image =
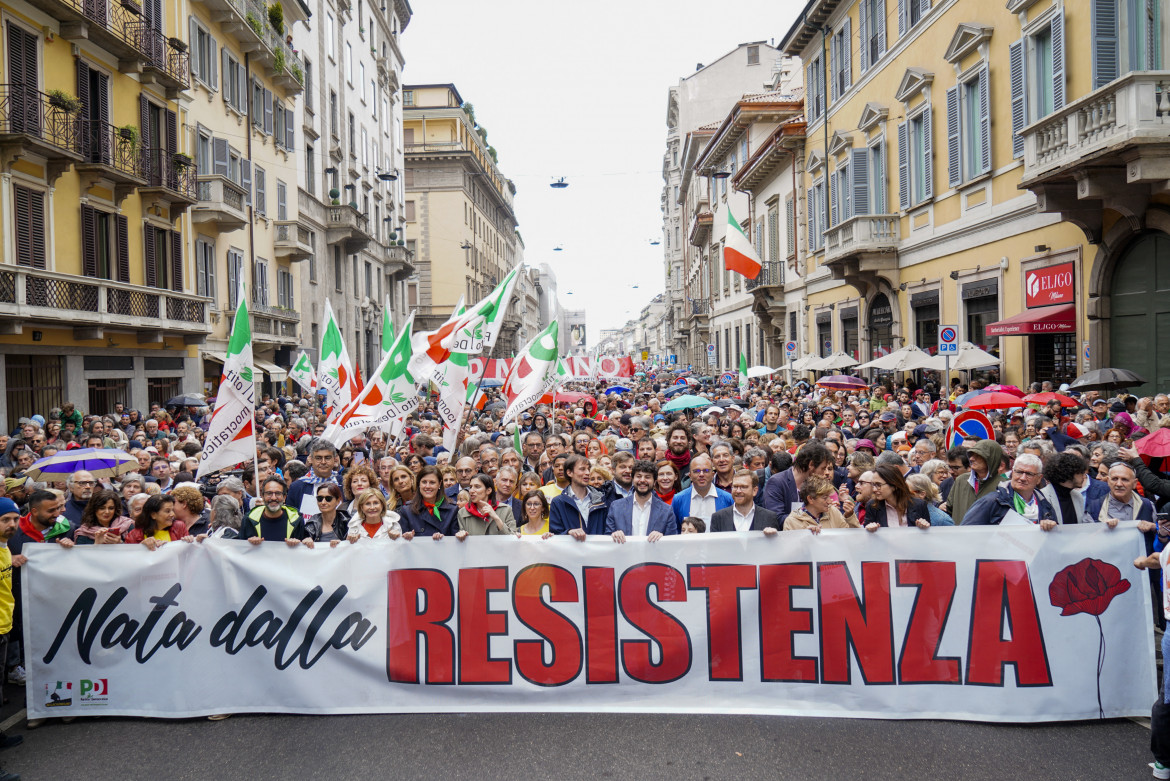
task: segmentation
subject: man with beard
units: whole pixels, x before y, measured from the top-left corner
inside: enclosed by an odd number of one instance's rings
[[[665,536],[678,533],[678,525],[674,514],[669,506],[654,494],[655,466],[649,461],[638,461],[632,465],[632,493],[612,503],[608,511],[605,529],[616,543],[624,543],[627,536],[638,537],[647,537],[648,542],[653,543]]]
[[[691,435],[689,427],[684,423],[674,423],[667,431],[667,451],[664,457],[673,464],[681,474],[686,475],[690,467],[691,457]]]
[[[245,539],[254,545],[264,541],[285,541],[291,548],[303,542],[307,547],[313,548],[313,540],[308,536],[303,520],[295,508],[285,505],[287,490],[285,482],[281,478],[271,477],[262,483],[262,505],[255,507],[241,522],[238,539]]]
[[[734,503],[730,494],[714,486],[714,468],[710,455],[697,455],[690,461],[690,488],[676,494],[672,501],[672,508],[679,526],[686,517],[699,517],[710,526],[710,520],[716,511],[729,507]]]

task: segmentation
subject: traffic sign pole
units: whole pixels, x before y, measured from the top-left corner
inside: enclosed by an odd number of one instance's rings
[[[940,396],[944,395],[948,391],[950,383],[950,363],[952,355],[957,355],[958,350],[957,335],[957,326],[949,325],[939,325],[938,330],[938,350],[944,355],[945,363],[945,377]]]

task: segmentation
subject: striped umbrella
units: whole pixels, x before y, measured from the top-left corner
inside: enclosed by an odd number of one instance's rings
[[[135,471],[140,467],[136,458],[121,450],[109,448],[80,448],[60,452],[53,456],[36,461],[26,473],[35,480],[63,478],[81,471],[88,471],[97,479],[106,478]]]

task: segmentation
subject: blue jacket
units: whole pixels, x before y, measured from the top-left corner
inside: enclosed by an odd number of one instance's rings
[[[570,487],[554,498],[550,504],[550,531],[555,534],[566,534],[572,529],[583,529],[588,535],[599,535],[605,533],[608,505],[602,493],[593,487],[588,488],[589,498],[588,518],[582,518]]]
[[[688,487],[675,495],[671,506],[676,520],[680,529],[684,519],[692,514],[690,511],[692,492]],[[733,505],[734,501],[730,494],[723,490],[716,488],[716,511],[724,509]]]
[[[1099,521],[1102,508],[1108,501],[1109,493],[1107,489],[1104,496],[1086,500],[1085,518],[1090,522]],[[1155,522],[1156,511],[1152,501],[1148,498],[1142,497],[1135,492],[1134,496],[1140,500],[1140,508],[1138,514],[1133,520]]]
[[[1006,483],[999,486],[995,492],[986,495],[975,502],[967,511],[963,518],[962,525],[998,525],[1006,515],[1008,511],[1014,510],[1013,496],[1014,492],[1010,485]],[[1056,520],[1056,513],[1050,502],[1037,490],[1034,494],[1039,505],[1039,511],[1038,520]]]
[[[1088,487],[1084,494],[1087,508],[1095,502],[1100,503],[1100,501],[1107,498],[1110,492],[1106,482],[1090,477],[1088,479]]]
[[[678,524],[670,506],[656,496],[652,494],[651,499],[650,517],[647,530],[647,534],[656,531],[664,535],[673,535],[679,533]],[[606,521],[605,531],[608,535],[620,529],[626,535],[632,534],[632,518],[634,495],[613,501],[609,508]]]
[[[457,519],[458,507],[454,499],[446,498],[438,508],[439,515],[437,519],[434,514],[426,512],[425,508],[420,512],[414,512],[409,502],[397,509],[400,515],[400,525],[403,533],[414,531],[417,536],[430,536],[437,532],[447,536],[454,535],[460,530]]]
[[[796,486],[794,473],[791,468],[770,477],[765,485],[763,496],[763,506],[777,514],[782,519],[786,519],[792,510],[792,505],[800,503],[799,492]]]

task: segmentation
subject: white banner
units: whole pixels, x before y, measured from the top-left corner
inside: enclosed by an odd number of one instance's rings
[[[1026,722],[1145,715],[1156,693],[1149,579],[1131,563],[1145,548],[1132,523],[1115,530],[1094,523],[1045,533],[1034,527],[797,532],[673,536],[658,542],[487,537],[343,544],[335,549],[237,542],[169,543],[153,554],[139,546],[25,546],[24,589],[28,717],[94,715],[184,717],[233,712],[353,713],[519,711],[706,712],[885,718],[934,718]]]

